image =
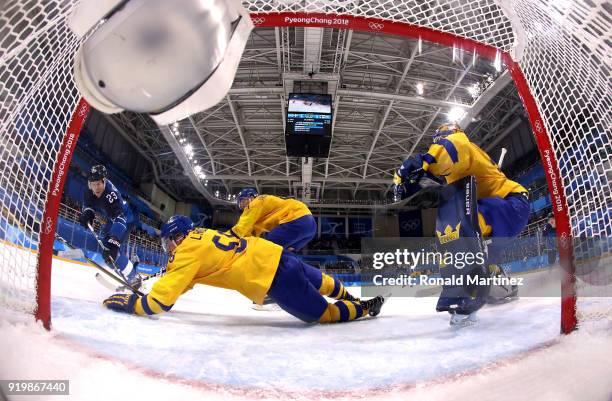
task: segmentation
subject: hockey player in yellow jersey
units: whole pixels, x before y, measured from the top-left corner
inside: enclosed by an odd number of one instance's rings
[[[396,195],[402,197],[406,182],[414,180],[424,174],[443,178],[448,185],[468,176],[474,176],[476,181],[480,229],[483,236],[500,237],[514,237],[520,233],[528,220],[529,214],[529,207],[526,189],[519,184],[509,179],[505,175],[484,151],[471,141],[457,124],[444,124],[437,129],[433,142],[427,153],[414,155],[403,162],[402,166],[395,172],[394,179]]]
[[[261,303],[267,294],[285,311],[306,322],[332,323],[354,320],[368,315],[377,316],[385,299],[379,296],[367,301],[362,301],[351,296],[339,281],[304,263],[293,254],[284,251],[282,247],[262,238],[254,237],[238,238],[210,229],[194,228],[190,218],[183,216],[173,216],[161,229],[162,245],[171,255],[166,272],[153,286],[149,293],[141,297],[135,294],[115,294],[104,301],[104,305],[112,310],[140,315],[152,315],[170,310],[178,298],[197,283],[235,290],[257,303]],[[324,297],[336,298],[337,302],[329,303]]]
[[[479,252],[486,249],[486,259],[481,263],[475,263],[464,269],[450,264],[439,271],[443,278],[470,276],[475,277],[488,277],[493,273],[505,246],[521,232],[527,222],[530,210],[526,190],[520,184],[508,179],[486,153],[470,140],[457,124],[446,124],[438,128],[432,144],[426,154],[417,154],[407,159],[397,171],[394,178],[396,197],[408,198],[408,205],[423,208],[437,207],[436,232],[443,252]],[[454,326],[472,325],[476,322],[475,314],[490,297],[490,285],[474,287],[455,285],[444,285],[436,306],[437,311],[451,313],[450,324]],[[421,188],[419,182],[424,174],[437,181],[445,180],[447,185]],[[501,298],[507,299],[516,296],[516,289],[504,287],[505,293]],[[447,231],[456,227],[456,237],[448,236]],[[482,236],[491,238],[485,248],[481,240]],[[456,241],[460,237],[471,238],[475,240]]]
[[[237,200],[238,206],[243,212],[237,224],[230,230],[233,235],[239,238],[254,236],[262,237],[281,246],[285,249],[291,251],[298,251],[315,237],[317,229],[316,222],[307,206],[298,200],[281,198],[271,195],[258,195],[256,188],[245,188],[238,193]]]

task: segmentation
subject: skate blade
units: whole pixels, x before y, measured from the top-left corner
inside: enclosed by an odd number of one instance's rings
[[[471,327],[476,326],[479,322],[480,321],[476,318],[471,318],[468,316],[464,319],[451,319],[449,323],[452,328],[458,328]]]

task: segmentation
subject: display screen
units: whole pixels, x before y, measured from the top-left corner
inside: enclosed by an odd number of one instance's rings
[[[288,112],[317,113],[328,114],[332,114],[332,99],[331,95],[325,94],[315,94],[291,93],[289,96]]]
[[[332,112],[331,102],[332,103],[331,95],[309,94],[290,94],[287,115],[287,135],[310,135],[331,136]]]

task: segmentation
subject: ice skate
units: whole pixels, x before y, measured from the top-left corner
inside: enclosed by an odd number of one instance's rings
[[[368,310],[368,314],[373,317],[378,315],[385,301],[385,298],[381,296],[377,296],[367,301],[360,301],[360,303],[363,308]]]
[[[478,324],[479,320],[477,317],[477,312],[473,312],[473,313],[466,315],[454,313],[451,314],[450,322],[450,326],[458,328],[472,326]]]

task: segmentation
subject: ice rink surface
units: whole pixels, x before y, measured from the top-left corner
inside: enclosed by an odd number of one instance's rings
[[[480,323],[474,327],[453,330],[448,324],[448,315],[434,313],[436,298],[391,298],[377,318],[336,325],[307,325],[282,311],[266,312],[252,310],[250,301],[237,293],[199,285],[179,299],[171,313],[149,318],[119,314],[104,309],[100,302],[111,293],[94,280],[95,270],[87,266],[54,259],[52,288],[53,331],[47,333],[21,314],[2,310],[0,314],[0,378],[70,379],[70,399],[85,400],[138,398],[147,400],[188,399],[373,399],[464,400],[468,397],[483,400],[612,400],[612,322],[605,318],[590,322],[571,336],[559,336],[559,298],[526,298],[502,305],[487,307],[480,312]],[[19,400],[52,398],[19,396]]]

